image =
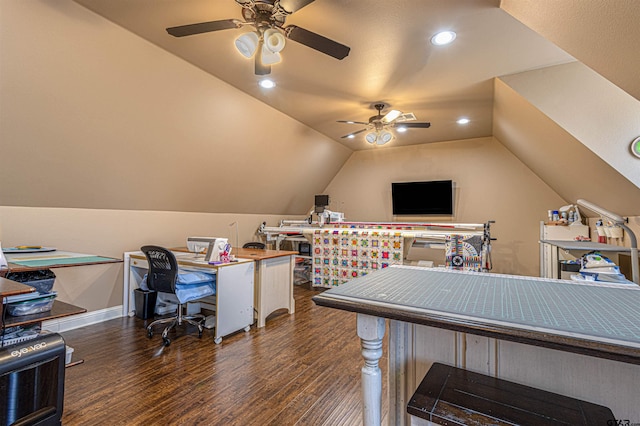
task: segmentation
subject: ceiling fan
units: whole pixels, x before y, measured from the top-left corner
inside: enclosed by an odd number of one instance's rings
[[[280,61],[280,53],[285,43],[285,37],[340,60],[348,56],[350,51],[349,47],[315,33],[294,25],[284,26],[286,19],[289,15],[313,2],[315,0],[235,0],[242,8],[243,20],[229,19],[198,23],[167,28],[168,33],[176,37],[180,37],[222,30],[241,28],[245,26],[252,26],[255,30],[242,35],[236,39],[236,46],[243,55],[249,58],[255,54],[255,75],[265,75],[271,73],[271,65]]]
[[[358,134],[369,130],[370,132],[365,135],[365,140],[371,144],[383,145],[388,142],[393,138],[393,134],[386,130],[388,128],[395,128],[399,131],[404,131],[409,128],[429,128],[431,124],[428,122],[412,122],[416,120],[414,113],[403,113],[397,110],[392,110],[382,116],[382,112],[388,105],[381,103],[376,103],[371,106],[377,110],[378,114],[370,117],[368,122],[342,120],[338,120],[339,123],[354,124],[364,125],[368,127],[345,135],[340,138],[353,138]]]

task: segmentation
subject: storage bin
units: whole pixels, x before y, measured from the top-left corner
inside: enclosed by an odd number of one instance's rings
[[[31,299],[19,302],[11,303],[7,305],[7,314],[14,316],[19,316],[28,315],[50,311],[54,303],[55,295]]]
[[[45,294],[50,292],[53,286],[56,277],[53,271],[46,269],[48,270],[39,270],[19,272],[11,272],[7,274],[5,278],[14,281],[34,287],[40,293]]]
[[[74,348],[67,345],[66,344],[66,349],[65,364],[70,364],[72,360],[72,356],[74,351]]]

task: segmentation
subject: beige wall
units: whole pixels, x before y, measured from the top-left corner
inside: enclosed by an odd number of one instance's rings
[[[624,216],[638,216],[640,212],[640,188],[633,183],[573,136],[550,117],[541,111],[502,79],[495,79],[494,111],[494,125],[493,134],[519,159],[564,199],[574,203],[579,199],[586,199]],[[615,148],[612,143],[611,150],[615,157],[626,163],[629,159],[628,145]],[[582,110],[576,107],[572,109],[579,116]],[[632,166],[638,168],[638,159]],[[610,106],[613,111],[616,106]]]
[[[350,150],[285,115],[69,0],[43,1],[0,0],[0,152],[3,162],[0,172],[0,205],[262,214],[305,214],[313,202],[313,196],[325,187],[350,154]]]
[[[122,259],[123,252],[139,250],[142,245],[155,244],[170,247],[185,246],[187,236],[213,236],[227,238],[235,246],[237,222],[238,244],[257,239],[255,232],[263,221],[274,227],[283,216],[144,211],[56,208],[0,207],[0,241],[3,247],[19,245],[40,245],[74,252],[94,254]],[[114,265],[101,265],[54,269],[57,277],[54,286],[60,300],[81,306],[91,311],[122,305],[123,264]]]
[[[355,152],[326,189],[331,198],[330,210],[343,211],[347,219],[366,221],[417,220],[483,223],[489,220],[497,221],[492,227],[492,235],[499,239],[493,245],[494,272],[537,276],[539,272],[539,222],[546,218],[547,210],[568,204],[493,137],[387,149]],[[451,218],[415,218],[393,217],[391,209],[391,182],[398,181],[441,180],[453,179],[455,187],[455,216]]]

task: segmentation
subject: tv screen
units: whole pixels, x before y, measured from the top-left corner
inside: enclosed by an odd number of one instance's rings
[[[393,215],[453,215],[453,182],[450,180],[441,180],[439,181],[409,182],[402,182],[392,183],[392,199]]]

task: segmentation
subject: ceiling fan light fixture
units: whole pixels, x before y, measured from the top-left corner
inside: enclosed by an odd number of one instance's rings
[[[387,143],[392,140],[393,136],[390,132],[384,131],[382,131],[378,136],[376,141],[377,145],[383,145]]]
[[[438,46],[445,45],[450,43],[454,41],[456,37],[456,33],[452,31],[446,30],[448,31],[442,31],[438,33],[435,34],[431,39],[431,43]]]
[[[262,51],[261,54],[261,60],[263,65],[272,65],[280,62],[281,61],[281,57],[280,53],[275,52],[271,52],[266,46],[267,45],[263,45]]]
[[[377,138],[378,140],[378,135],[374,132],[370,132],[365,135],[365,139],[368,143],[372,144],[376,143]]]
[[[274,53],[278,53],[284,48],[286,40],[283,34],[279,31],[275,29],[271,28],[264,32],[264,45],[270,52]]]
[[[235,45],[237,49],[241,54],[247,58],[251,58],[256,52],[259,40],[258,34],[255,32],[249,32],[239,36],[235,41]]]

